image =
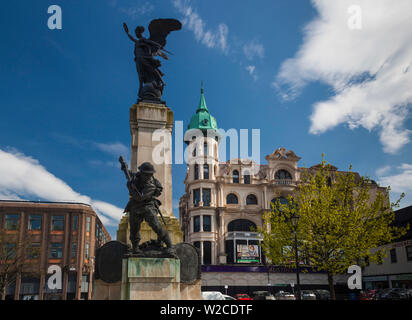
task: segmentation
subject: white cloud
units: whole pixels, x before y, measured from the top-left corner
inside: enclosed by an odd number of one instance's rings
[[[388,173],[391,169],[391,166],[387,165],[386,166],[379,168],[376,170],[376,175],[379,177],[381,177]]]
[[[396,193],[400,193],[404,192],[407,193],[412,192],[412,164],[407,164],[405,163],[397,167],[400,172],[396,174],[387,176],[381,176],[378,180],[380,185],[385,186],[390,186],[392,191]]]
[[[263,58],[264,54],[264,48],[262,44],[254,40],[249,42],[243,46],[243,51],[245,55],[248,60],[252,60],[256,58],[256,57],[261,58]]]
[[[129,7],[121,7],[117,10],[122,13],[125,14],[131,18],[134,19],[140,16],[145,15],[152,12],[154,10],[154,6],[149,2],[143,2],[145,3],[140,3],[136,5]]]
[[[128,155],[129,151],[129,148],[123,144],[118,142],[112,143],[99,143],[93,142],[93,145],[99,150],[115,156],[126,155]]]
[[[191,5],[190,1],[178,0],[173,0],[173,4],[175,7],[184,17],[181,23],[194,33],[196,40],[200,42],[209,48],[217,48],[226,53],[228,52],[228,47],[227,38],[229,30],[226,24],[222,23],[219,24],[216,30],[213,31],[206,29],[206,24],[203,20]]]
[[[410,112],[412,99],[412,72],[410,68],[412,61],[412,21],[411,17],[412,5],[411,0],[397,0],[396,4],[388,0],[358,0],[355,4],[361,8],[362,20],[362,30],[348,28],[348,22],[354,12],[348,14],[348,9],[354,4],[352,0],[331,1],[327,0],[311,0],[319,15],[304,28],[304,42],[294,57],[283,62],[273,85],[280,93],[284,99],[294,99],[308,82],[319,81],[333,87],[333,95],[329,99],[315,103],[311,117],[310,133],[319,134],[345,123],[352,129],[359,127],[378,131],[384,152],[394,154],[409,142],[411,131],[402,126]]]
[[[75,192],[71,187],[48,171],[36,160],[18,152],[16,150],[4,151],[0,149],[0,198],[8,200],[20,200],[26,198],[38,200],[56,201],[79,202],[89,204],[96,210],[103,224],[108,225],[116,225],[122,216],[123,210],[108,203],[92,199],[88,196]]]
[[[256,69],[254,65],[248,65],[246,68],[246,69],[251,76],[253,77],[254,81],[256,81],[258,77],[257,78]]]

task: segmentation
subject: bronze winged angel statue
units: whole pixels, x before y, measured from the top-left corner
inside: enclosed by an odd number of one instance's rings
[[[175,19],[156,19],[151,21],[148,28],[151,36],[147,39],[142,35],[145,30],[144,26],[137,26],[135,30],[136,39],[130,33],[127,24],[123,23],[124,29],[131,41],[133,41],[135,45],[134,50],[136,67],[139,79],[138,103],[140,101],[146,100],[160,103],[165,84],[162,78],[165,75],[160,71],[161,61],[154,57],[159,56],[167,60],[168,60],[167,51],[163,48],[166,44],[166,38],[170,32],[180,30],[182,26],[181,22]]]

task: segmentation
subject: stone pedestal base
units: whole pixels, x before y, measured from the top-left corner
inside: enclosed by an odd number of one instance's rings
[[[180,286],[180,292],[181,300],[203,300],[201,293],[201,281],[200,279],[192,283],[189,284],[185,283],[181,283]]]
[[[183,233],[178,219],[174,216],[164,216],[166,224],[166,229],[168,232],[173,245],[178,243],[183,242]],[[129,219],[128,215],[124,215],[121,219],[117,232],[117,240],[122,242],[126,244],[131,244],[129,237],[130,231]],[[157,236],[156,234],[145,221],[141,225],[140,233],[141,237],[141,243],[148,241],[152,239],[156,240]],[[165,227],[162,221],[160,220],[163,228]]]
[[[94,281],[94,284],[92,300],[120,300],[121,298],[121,283],[120,281],[115,283],[107,283],[99,279]]]
[[[137,258],[131,257],[123,259],[122,281],[121,288],[121,300],[180,300],[180,260],[169,258]]]

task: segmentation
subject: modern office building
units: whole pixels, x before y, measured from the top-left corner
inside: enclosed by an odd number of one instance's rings
[[[8,256],[0,255],[0,274],[4,273],[7,266],[12,266],[8,269],[13,271],[13,264],[15,264],[16,281],[7,288],[6,299],[22,300],[90,299],[92,294],[92,283],[94,268],[94,260],[95,250],[106,242],[110,240],[110,236],[97,215],[90,205],[78,203],[17,201],[4,201],[0,202],[0,244]],[[61,286],[57,284],[56,271],[61,270]]]

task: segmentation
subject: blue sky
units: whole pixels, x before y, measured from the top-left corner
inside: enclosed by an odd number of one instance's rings
[[[169,34],[166,49],[174,53],[162,66],[166,85],[163,98],[174,111],[175,120],[182,120],[186,127],[199,102],[200,84],[203,79],[207,106],[221,129],[261,129],[260,159],[282,146],[302,157],[299,166],[310,166],[319,162],[324,152],[328,161],[345,171],[352,163],[354,170],[393,188],[392,201],[402,192],[408,194],[401,207],[412,205],[412,149],[410,145],[412,80],[409,70],[411,47],[411,4],[402,0],[395,7],[387,0],[369,0],[355,1],[362,10],[362,29],[350,30],[347,21],[352,16],[348,9],[354,1],[261,0],[252,4],[246,1],[120,0],[83,1],[79,0],[20,0],[3,3],[0,13],[0,106],[0,198],[56,201],[73,200],[91,203],[103,218],[113,237],[117,228],[119,209],[124,207],[128,198],[124,177],[116,163],[120,154],[128,157],[130,142],[129,109],[137,97],[138,81],[133,60],[133,46],[122,29],[122,21],[127,22],[131,31],[138,25],[146,26],[154,18],[177,18],[183,22],[183,30]],[[173,197],[175,206],[183,193],[186,164],[173,166]],[[58,4],[62,10],[62,30],[51,30],[47,28],[48,6]]]

